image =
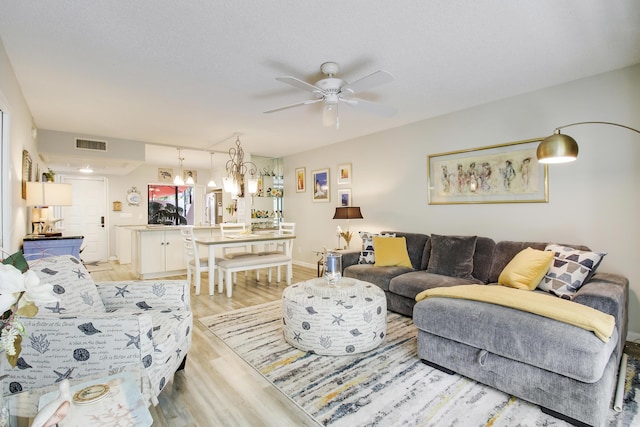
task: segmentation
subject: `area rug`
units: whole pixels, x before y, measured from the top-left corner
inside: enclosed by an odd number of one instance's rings
[[[277,301],[200,319],[202,323],[241,357],[320,424],[333,427],[378,426],[487,426],[497,427],[526,426],[549,426],[564,427],[570,424],[544,414],[534,405],[458,375],[447,375],[422,363],[417,357],[416,330],[411,318],[388,312],[387,339],[377,348],[365,353],[347,356],[322,356],[298,350],[283,339],[280,301]],[[639,426],[638,405],[640,398],[640,361],[629,356],[623,412],[611,411],[607,427]]]

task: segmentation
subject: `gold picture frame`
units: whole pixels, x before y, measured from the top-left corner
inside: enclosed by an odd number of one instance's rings
[[[428,155],[427,159],[428,201],[429,205],[446,204],[502,203],[548,203],[548,165],[539,163],[536,156],[536,149],[543,138],[538,138],[471,149]]]
[[[32,178],[32,171],[33,165],[31,157],[27,150],[23,150],[22,155],[22,186],[21,188],[22,198],[25,199],[27,198],[27,182],[30,182]]]
[[[305,167],[295,168],[296,182],[296,192],[305,192],[306,190],[306,172]]]

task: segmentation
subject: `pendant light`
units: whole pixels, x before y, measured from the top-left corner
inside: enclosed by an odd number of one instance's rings
[[[175,185],[183,185],[186,183],[185,182],[182,176],[183,172],[182,167],[182,163],[184,159],[182,156],[181,152],[181,148],[177,148],[178,152],[179,168],[178,172],[175,174],[174,179],[173,181]]]
[[[212,152],[210,152],[210,180],[207,185],[208,187],[212,188],[217,186],[214,180],[213,175],[213,157],[214,153]]]

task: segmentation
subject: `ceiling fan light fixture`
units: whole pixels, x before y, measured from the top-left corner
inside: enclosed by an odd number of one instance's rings
[[[323,127],[331,127],[335,126],[337,130],[339,128],[338,103],[325,103],[323,107],[322,123]]]

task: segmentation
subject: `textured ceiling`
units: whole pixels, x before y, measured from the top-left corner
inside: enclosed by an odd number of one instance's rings
[[[245,0],[222,1],[116,0],[9,0],[0,2],[0,35],[38,128],[150,142],[168,146],[227,151],[239,134],[246,152],[279,157],[607,71],[640,62],[640,2],[636,0],[547,0],[525,1],[483,0],[402,1],[374,0],[275,1]],[[320,64],[333,60],[341,66],[339,77],[350,82],[382,68],[394,75],[395,81],[360,94],[362,98],[395,107],[399,111],[392,117],[380,117],[344,106],[340,111],[340,130],[321,126],[321,107],[318,103],[265,115],[263,111],[309,99],[311,94],[274,80],[277,76],[290,75],[312,83],[321,78]]]

